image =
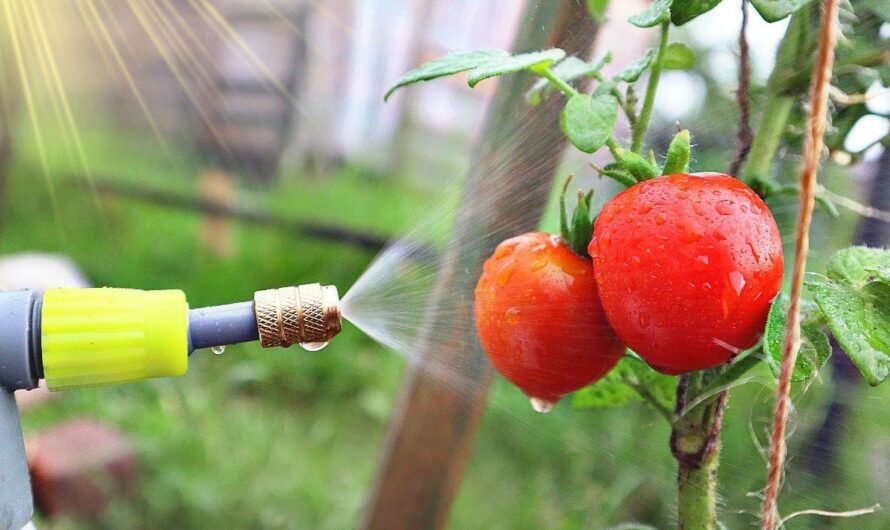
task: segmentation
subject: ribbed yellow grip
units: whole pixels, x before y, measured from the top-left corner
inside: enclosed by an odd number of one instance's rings
[[[186,373],[188,361],[188,307],[184,293],[175,290],[145,291],[128,289],[98,288],[94,289],[55,289],[46,291],[43,297],[41,332],[44,375],[50,390],[128,383],[154,377],[177,376]]]

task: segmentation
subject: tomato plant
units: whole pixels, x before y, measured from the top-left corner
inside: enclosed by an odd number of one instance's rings
[[[689,176],[690,132],[684,129],[676,135],[662,158],[644,145],[662,70],[689,68],[696,60],[694,50],[668,39],[671,26],[685,24],[715,7],[722,0],[656,0],[628,21],[639,28],[659,28],[658,45],[609,78],[601,71],[612,59],[609,52],[590,63],[556,49],[517,54],[490,50],[463,52],[431,61],[404,75],[392,89],[466,71],[470,87],[490,77],[526,70],[539,78],[526,95],[527,104],[536,105],[547,98],[564,97],[560,125],[568,141],[585,154],[607,148],[613,161],[595,171],[629,188],[612,199],[598,215],[591,245],[592,265],[562,245],[577,250],[577,236],[558,241],[541,234],[528,234],[503,242],[482,273],[475,306],[479,339],[495,366],[529,395],[555,399],[590,377],[598,381],[575,392],[572,402],[577,410],[622,405],[635,396],[657,409],[671,425],[670,448],[678,463],[678,527],[716,530],[718,523],[716,486],[722,417],[728,388],[740,382],[743,375],[764,362],[777,377],[783,371],[784,343],[795,344],[797,327],[786,322],[789,298],[779,294],[783,265],[781,238],[764,198],[805,193],[776,179],[769,173],[781,142],[799,149],[803,116],[811,111],[800,104],[808,90],[817,44],[825,44],[835,21],[821,18],[820,1],[749,0],[761,17],[769,22],[791,17],[770,76],[755,135],[747,134],[746,111],[739,129],[739,180],[726,175]],[[792,290],[793,316],[799,315],[800,354],[786,372],[796,383],[814,378],[831,354],[829,335],[833,336],[872,386],[883,382],[890,372],[890,251],[855,247],[840,252],[829,262],[825,275],[810,274],[805,282],[813,299],[800,301],[798,290]],[[842,92],[863,93],[876,82],[890,87],[890,40],[881,28],[887,21],[883,1],[865,1],[842,5],[840,20],[846,41],[834,54],[834,84]],[[612,371],[603,376],[603,362],[580,378],[570,372],[582,358],[575,350],[579,344],[593,344],[594,353],[610,350],[600,339],[612,337],[602,327],[600,305],[615,332],[630,348]],[[842,99],[825,142],[837,159],[852,161],[863,154],[846,152],[844,140],[858,119],[872,111],[856,98]],[[586,328],[558,324],[567,317],[557,307],[588,313]],[[538,271],[547,269],[577,280],[578,289],[565,289]],[[521,334],[511,334],[516,306],[531,311]],[[589,13],[597,20],[605,19],[607,0],[588,0]],[[587,94],[572,86],[579,78],[593,78],[596,87]],[[615,128],[621,116],[630,127],[629,139],[616,137]],[[832,202],[816,196],[829,214],[837,215]],[[740,90],[738,105],[747,109],[747,92]],[[561,348],[535,350],[544,342]],[[644,90],[637,88],[648,72]],[[499,277],[516,278],[499,284]]]

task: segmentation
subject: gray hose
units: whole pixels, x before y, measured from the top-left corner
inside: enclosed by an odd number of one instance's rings
[[[189,352],[199,349],[259,340],[253,301],[218,306],[199,308],[189,310]]]
[[[24,290],[0,293],[0,386],[10,390],[31,389],[35,388],[41,375],[41,364],[39,360],[39,321],[33,317],[36,306],[39,314],[38,296],[32,291]]]

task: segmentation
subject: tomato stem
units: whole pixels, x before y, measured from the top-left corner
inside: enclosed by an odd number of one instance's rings
[[[771,94],[766,101],[760,122],[757,127],[748,157],[740,175],[743,181],[750,185],[756,180],[768,178],[771,166],[795,102],[794,97],[783,94]]]
[[[632,145],[631,150],[637,153],[641,153],[645,137],[653,109],[655,97],[662,69],[669,33],[670,21],[668,20],[661,25],[661,29],[659,46],[651,71],[642,108],[638,120],[634,125],[632,132]]]
[[[656,410],[659,414],[665,418],[668,423],[672,423],[674,420],[674,416],[673,412],[662,404],[654,394],[638,382],[626,378],[622,380],[639,395],[642,399]]]
[[[714,398],[688,410],[685,405],[695,398],[717,373],[712,371],[698,372],[682,375],[677,391],[676,418],[673,424],[670,445],[672,453],[678,462],[678,529],[717,529],[717,475],[719,463],[720,437],[722,426],[722,418],[727,396],[725,391]]]
[[[549,66],[536,71],[556,88],[562,92],[568,97],[570,98],[579,94],[578,91],[565,81],[556,75],[551,70]]]
[[[618,143],[614,137],[610,135],[606,141],[606,145],[613,157],[617,161],[620,155],[620,147]]]

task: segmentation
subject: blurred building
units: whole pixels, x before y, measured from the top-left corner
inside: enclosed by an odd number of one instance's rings
[[[520,0],[347,0],[329,3],[312,0],[165,0],[158,2],[66,2],[58,6],[59,19],[68,21],[58,37],[78,72],[65,78],[124,128],[143,131],[154,129],[171,145],[190,142],[212,163],[239,170],[261,180],[272,178],[282,158],[289,164],[327,167],[345,160],[356,161],[383,172],[425,167],[423,174],[435,174],[430,165],[447,170],[472,138],[482,110],[495,82],[485,83],[470,91],[462,78],[454,77],[397,94],[387,104],[381,104],[384,92],[403,72],[422,62],[459,49],[508,48],[524,3]]]

